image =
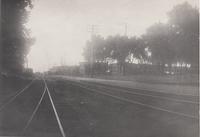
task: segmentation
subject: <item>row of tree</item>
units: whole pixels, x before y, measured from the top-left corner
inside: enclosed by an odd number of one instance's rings
[[[1,65],[3,70],[5,71],[14,73],[22,71],[23,69],[26,57],[29,51],[30,46],[34,40],[30,37],[29,33],[30,29],[29,31],[25,26],[25,24],[27,21],[29,13],[28,8],[32,8],[32,5],[31,0],[2,0],[1,3],[1,8],[2,6],[1,13],[1,27],[2,29],[1,34],[2,38],[1,59]]]
[[[199,13],[198,9],[185,2],[185,3],[175,6],[168,14],[169,19],[167,23],[157,23],[149,27],[146,31],[146,33],[139,37],[131,37],[116,35],[118,36],[110,36],[106,38],[99,36],[92,36],[91,40],[86,43],[83,54],[85,58],[88,62],[106,61],[109,58],[117,60],[118,64],[123,68],[126,61],[131,59],[131,57],[135,59],[139,60],[139,62],[150,62],[157,65],[163,66],[166,64],[170,64],[177,62],[183,62],[191,64],[193,66],[198,66],[199,44]]]

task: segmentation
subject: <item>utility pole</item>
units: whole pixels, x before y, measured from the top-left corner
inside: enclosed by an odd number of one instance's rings
[[[46,67],[47,65],[47,69],[48,71],[51,67],[50,60],[50,56],[47,50],[46,49],[45,54],[47,60],[46,64],[47,62]]]
[[[92,37],[94,35],[98,32],[97,31],[98,26],[96,25],[89,25],[88,30],[89,33],[90,31]]]
[[[92,45],[90,53],[91,54],[90,67],[90,72],[92,78],[94,74],[94,45]],[[97,32],[97,25],[90,25],[89,28],[88,32],[92,33],[91,34],[91,41],[92,39],[96,34]]]
[[[26,56],[25,61],[25,66],[28,70],[29,65],[28,64],[28,58]]]
[[[2,42],[2,33],[1,24],[3,23],[0,23],[0,72],[2,72],[2,67],[3,64],[2,61],[3,63],[2,59],[3,61],[2,57],[3,59],[2,52],[2,45],[3,47]],[[1,86],[2,88],[2,74],[0,74],[0,89],[2,92]],[[2,13],[0,9],[0,17],[2,20],[1,15]],[[2,5],[1,6],[2,2],[1,0],[0,0],[0,8]]]
[[[125,27],[124,36],[127,36],[127,33],[128,25],[129,24],[125,23]]]

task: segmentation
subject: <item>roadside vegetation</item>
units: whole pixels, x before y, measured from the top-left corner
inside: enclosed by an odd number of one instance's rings
[[[120,73],[124,75],[126,74],[137,73],[145,74],[146,72],[152,74],[158,73],[163,74],[186,73],[186,72],[198,74],[199,48],[199,12],[196,7],[192,7],[189,3],[186,2],[175,6],[172,10],[167,13],[168,17],[168,23],[162,23],[158,22],[149,27],[146,31],[146,33],[140,36],[133,36],[129,37],[125,35],[110,36],[105,38],[99,35],[93,35],[89,41],[87,41],[83,54],[87,63],[88,61],[86,70],[88,74],[92,74],[105,72],[105,70],[109,72],[113,70],[109,69],[109,64],[117,64]],[[107,68],[104,67],[100,68],[97,64],[108,64]],[[130,64],[135,64],[134,69]]]

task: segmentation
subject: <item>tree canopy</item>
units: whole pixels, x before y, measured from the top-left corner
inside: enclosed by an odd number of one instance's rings
[[[199,44],[199,12],[197,8],[193,8],[191,5],[186,2],[184,3],[176,6],[168,13],[169,17],[169,24],[171,25],[171,29],[173,32],[171,42],[173,46],[177,56],[177,60],[179,60],[189,62],[193,64],[198,64]]]
[[[83,54],[86,60],[89,61],[89,58],[92,58],[92,54],[90,54],[91,50],[89,49],[93,47],[94,60],[104,60],[109,57],[117,60],[119,64],[125,62],[127,57],[131,55],[135,58],[142,60],[150,61],[155,64],[163,65],[166,64],[170,64],[178,62],[184,62],[189,63],[193,65],[198,65],[199,45],[199,10],[186,2],[175,6],[168,14],[168,23],[156,23],[151,26],[147,29],[145,34],[140,37],[135,36],[131,37],[116,35],[118,36],[110,36],[106,38],[102,38],[101,36],[96,36],[96,39],[92,38],[91,40],[87,42],[86,47]]]
[[[26,21],[27,22],[29,12],[26,8],[32,8],[32,5],[31,0],[2,0],[2,17],[1,21],[2,27],[2,67],[4,71],[14,72],[18,72],[22,70],[25,62],[26,55],[28,54],[29,48],[33,40],[30,36],[29,33],[30,29],[29,31],[25,26]]]

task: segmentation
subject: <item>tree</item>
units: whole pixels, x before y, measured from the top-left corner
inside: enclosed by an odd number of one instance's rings
[[[91,40],[86,42],[86,46],[85,46],[83,51],[83,55],[85,58],[89,63],[90,64],[88,68],[87,68],[90,75],[93,76],[93,75],[95,72],[95,71],[99,72],[101,71],[100,67],[97,67],[98,62],[102,62],[105,61],[105,60],[107,56],[105,54],[105,50],[106,50],[105,46],[105,42],[104,38],[98,35],[93,35],[91,38]]]
[[[175,57],[175,53],[172,46],[170,42],[170,35],[171,35],[169,27],[167,24],[158,23],[153,25],[147,29],[147,33],[144,37],[144,38],[152,53],[152,62],[155,62],[156,64],[163,65],[167,63],[172,63]]]
[[[87,41],[83,54],[86,60],[90,62],[91,62],[91,58],[94,58],[94,61],[105,61],[107,57],[108,58],[116,59],[118,63],[119,69],[122,74],[125,74],[126,60],[129,55],[133,53],[134,57],[142,60],[147,59],[144,51],[145,47],[143,40],[135,37],[129,38],[126,36],[122,36],[118,35],[116,36],[110,36],[105,39],[100,36],[96,36],[92,37],[91,41]],[[92,49],[93,51],[93,57],[92,54]]]
[[[2,65],[3,70],[9,71],[12,72],[17,72],[22,71],[25,60],[25,58],[28,53],[30,45],[31,44],[33,39],[31,38],[29,34],[29,30],[26,29],[24,25],[27,21],[29,12],[26,9],[27,7],[32,8],[32,5],[31,0],[2,0],[2,18],[1,22],[2,26]]]
[[[161,23],[156,23],[149,27],[144,35],[143,34],[140,38],[134,37],[129,38],[125,36],[110,36],[104,39],[99,36],[93,39],[86,44],[85,52],[85,56],[88,61],[91,57],[90,53],[90,49],[94,49],[94,54],[95,60],[104,60],[109,57],[117,60],[120,67],[121,73],[122,71],[124,75],[125,63],[127,56],[136,58],[142,61],[149,61],[153,63],[158,65],[161,72],[165,72],[164,71],[165,64],[168,64],[170,68],[172,63],[181,62],[191,63],[193,67],[193,65],[198,65],[199,45],[199,13],[198,9],[194,8],[186,2],[182,4],[176,6],[168,13],[169,19],[168,23],[165,24]]]
[[[138,59],[141,60],[147,60],[148,57],[147,56],[145,52],[145,48],[147,47],[143,38],[144,37],[139,38],[135,37],[133,37],[129,39],[130,51],[129,53],[133,55],[133,57]]]
[[[118,62],[120,73],[122,73],[124,76],[125,72],[125,62],[126,58],[129,54],[131,50],[130,47],[131,49],[131,45],[127,36],[121,36],[117,35],[117,36],[111,38],[110,41],[109,45],[110,47],[110,57],[117,60]]]
[[[95,61],[93,62],[100,61],[104,61],[106,57],[105,52],[104,52],[106,47],[105,46],[105,42],[104,38],[98,35],[99,36],[94,36],[96,35],[92,36],[91,40],[86,42],[86,46],[85,46],[83,51],[83,55],[88,62],[90,62]]]
[[[171,27],[171,30],[173,30],[173,35],[171,39],[171,43],[172,43],[177,54],[177,60],[180,61],[184,61],[196,65],[194,64],[198,64],[199,46],[199,13],[198,9],[193,7],[189,4],[186,1],[185,3],[177,5],[168,13],[169,19],[169,23]]]

